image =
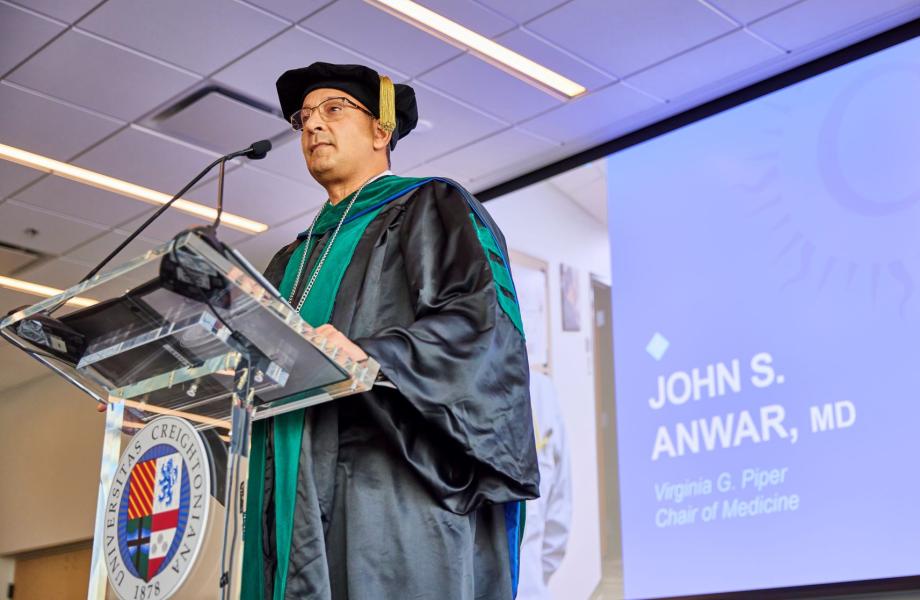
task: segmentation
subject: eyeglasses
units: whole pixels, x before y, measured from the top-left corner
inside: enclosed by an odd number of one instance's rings
[[[314,107],[305,107],[290,116],[290,123],[295,131],[302,131],[305,123],[307,122],[314,111],[317,111],[322,120],[328,123],[340,120],[344,117],[346,108],[353,108],[365,113],[373,118],[373,114],[347,98],[343,97],[332,97],[324,100]]]

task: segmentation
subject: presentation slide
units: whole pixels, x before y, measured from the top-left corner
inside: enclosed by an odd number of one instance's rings
[[[920,75],[920,37],[895,46],[607,157],[615,370],[625,598],[654,598],[920,575]]]

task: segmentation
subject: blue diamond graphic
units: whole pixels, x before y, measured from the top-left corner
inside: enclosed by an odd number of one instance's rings
[[[670,343],[662,334],[656,332],[652,337],[646,347],[647,353],[656,360],[660,360],[668,348]]]

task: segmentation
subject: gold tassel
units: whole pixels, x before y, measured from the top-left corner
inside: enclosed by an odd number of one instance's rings
[[[389,132],[394,131],[396,127],[395,96],[395,88],[391,79],[387,76],[381,74],[380,79],[379,110],[379,121],[382,128]]]

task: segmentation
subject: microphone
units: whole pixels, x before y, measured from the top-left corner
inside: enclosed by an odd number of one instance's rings
[[[84,277],[77,283],[82,283],[95,275],[113,258],[131,242],[145,229],[212,169],[216,165],[220,164],[220,176],[218,184],[218,202],[217,217],[214,222],[214,226],[218,225],[222,209],[222,196],[224,165],[226,161],[240,156],[244,156],[252,160],[258,160],[264,158],[271,149],[272,145],[270,140],[260,140],[243,149],[220,157],[206,167],[168,201],[156,211]]]
[[[229,154],[221,158],[224,160],[229,160],[240,156],[244,156],[252,160],[262,160],[272,148],[271,140],[265,139],[253,143],[249,147]]]
[[[226,161],[237,156],[245,156],[252,160],[262,160],[272,148],[272,144],[270,140],[266,139],[255,142],[245,149],[229,154],[222,158],[219,169],[218,182],[217,214],[212,226],[215,230],[219,226],[223,208],[223,186]]]
[[[247,158],[254,160],[258,160],[263,159],[272,148],[272,144],[270,140],[266,139],[255,142],[250,146],[250,150],[246,155]]]

